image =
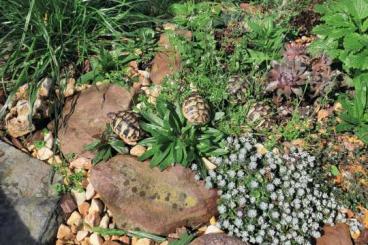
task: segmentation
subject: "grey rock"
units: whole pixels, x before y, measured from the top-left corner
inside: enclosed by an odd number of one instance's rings
[[[248,243],[244,242],[239,239],[232,237],[222,233],[212,233],[214,234],[209,234],[201,236],[193,241],[190,245],[249,245]]]
[[[56,235],[57,229],[62,220],[59,204],[59,198],[53,190],[51,185],[60,180],[59,176],[53,174],[52,168],[43,162],[33,158],[9,145],[0,140],[0,244],[10,244],[14,245],[21,244],[25,244],[29,245],[36,244],[47,244],[52,243]]]

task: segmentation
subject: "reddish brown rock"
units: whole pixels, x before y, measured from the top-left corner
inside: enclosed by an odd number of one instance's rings
[[[79,154],[88,157],[92,157],[92,154],[84,150],[85,145],[93,142],[93,140],[101,135],[109,121],[106,113],[129,109],[132,98],[132,94],[125,89],[116,85],[102,85],[100,86],[94,86],[70,98],[66,103],[63,110],[63,116],[60,125],[59,133],[58,137],[60,141],[61,150],[64,154],[73,153]]]
[[[368,229],[364,229],[361,233],[361,234],[357,239],[356,241],[355,239],[355,244],[357,245],[361,245],[368,244]]]
[[[207,190],[204,186],[202,182],[195,181],[193,172],[181,166],[172,167],[161,172],[158,168],[151,169],[148,162],[140,162],[134,157],[123,155],[118,155],[107,162],[99,164],[92,168],[90,177],[90,181],[99,195],[113,215],[114,220],[119,228],[128,229],[133,229],[138,228],[145,231],[160,234],[168,234],[174,232],[176,228],[184,226],[196,226],[207,222],[213,216],[217,214],[216,202],[217,200],[217,194],[216,190]]]
[[[172,46],[167,35],[166,34],[162,34],[158,43],[161,51],[156,54],[152,62],[152,67],[150,77],[153,83],[157,84],[161,84],[161,83],[166,76],[170,75],[179,70],[181,66],[180,62],[180,57],[178,53]],[[189,31],[180,30],[176,30],[177,34],[187,37],[189,40],[192,36],[192,33]]]
[[[77,205],[74,200],[70,193],[66,193],[68,194],[63,195],[60,202],[60,205],[62,209],[64,214],[67,216],[69,216],[76,208],[77,210]]]
[[[209,234],[201,236],[193,241],[190,245],[248,245],[248,243],[244,242],[239,239],[232,237],[222,233],[217,233],[215,234]]]
[[[321,237],[317,239],[317,245],[353,245],[352,241],[351,240],[349,228],[346,224],[344,224],[340,223],[335,226],[331,226],[325,225],[323,229],[325,234]]]

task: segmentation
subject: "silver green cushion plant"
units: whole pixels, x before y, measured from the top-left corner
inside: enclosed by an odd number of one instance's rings
[[[220,214],[218,226],[232,235],[239,237],[248,242],[258,244],[309,244],[315,238],[319,237],[321,225],[325,224],[333,224],[337,214],[338,204],[332,193],[318,176],[318,166],[314,157],[306,152],[295,149],[287,154],[281,155],[270,152],[263,154],[257,153],[257,141],[251,135],[238,138],[227,137],[227,150],[232,153],[225,156],[210,158],[218,166],[214,171],[210,171],[205,181],[208,188],[218,187],[220,198],[218,208]],[[191,168],[196,169],[195,165]]]

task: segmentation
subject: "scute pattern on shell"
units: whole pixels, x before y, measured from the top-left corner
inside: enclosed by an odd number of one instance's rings
[[[227,88],[228,92],[230,96],[230,102],[234,104],[243,103],[246,101],[246,94],[248,83],[247,78],[239,75],[235,75],[235,76],[230,77],[228,81]]]
[[[205,124],[209,121],[210,117],[210,113],[209,110],[210,108],[207,102],[198,93],[194,93],[190,95],[190,96],[186,98],[182,106],[183,115],[190,123],[198,125]]]
[[[115,116],[111,123],[112,130],[126,143],[129,144],[135,144],[141,138],[142,134],[139,124],[139,119],[138,115],[134,112],[130,111],[120,111],[115,114]]]

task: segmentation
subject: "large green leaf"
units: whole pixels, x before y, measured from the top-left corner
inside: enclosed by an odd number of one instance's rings
[[[154,146],[150,149],[149,149],[139,157],[137,158],[141,161],[147,160],[148,159],[155,155],[159,150],[159,148],[156,144],[156,146]]]
[[[158,117],[158,116],[151,112],[146,111],[143,111],[139,113],[143,116],[143,118],[152,123],[158,126],[163,127],[163,123],[162,119]]]
[[[182,158],[184,157],[183,152],[183,148],[185,148],[185,147],[181,141],[177,141],[174,147],[174,151],[173,149],[174,154],[174,158],[176,163],[182,163],[184,159]]]
[[[353,17],[359,19],[357,20],[362,20],[368,17],[368,1],[366,0],[344,0],[346,8]]]
[[[363,23],[361,29],[362,32],[366,32],[368,29],[368,17]]]
[[[140,141],[139,144],[143,146],[151,146],[157,143],[157,140],[153,137],[149,137],[151,138],[146,138]]]
[[[345,27],[351,28],[355,28],[354,22],[353,24],[350,19],[346,14],[342,13],[335,13],[337,14],[329,15],[325,15],[324,17],[320,18],[327,23],[329,23],[327,24],[336,28]]]
[[[96,150],[97,147],[101,144],[101,140],[94,140],[93,142],[84,146],[84,149],[88,151],[92,151]]]
[[[353,52],[357,52],[364,48],[367,48],[368,46],[368,37],[367,35],[363,35],[356,33],[349,33],[345,36],[344,41],[344,48]]]
[[[163,118],[164,118],[165,115],[167,111],[167,103],[169,103],[165,101],[160,99],[157,99],[156,104],[156,109],[159,114],[160,117]]]
[[[177,116],[178,116],[181,126],[182,127],[183,127],[186,121],[186,120],[181,110],[181,108],[179,104],[179,103],[176,102],[175,105],[175,111]]]
[[[361,126],[357,128],[356,133],[357,136],[366,144],[368,144],[368,125],[361,125]]]
[[[343,122],[343,123],[338,124],[336,127],[336,131],[339,132],[344,132],[351,131],[355,128],[354,127],[352,124],[346,123]]]
[[[127,148],[123,141],[119,140],[110,140],[109,143],[110,146],[119,153],[122,154],[127,154],[129,151],[128,146]]]
[[[159,166],[160,170],[163,170],[172,165],[175,163],[174,152],[175,141],[174,143],[173,141],[168,147],[168,153],[166,157],[160,162]]]
[[[221,148],[208,152],[207,153],[208,156],[212,156],[216,157],[221,156],[228,153],[229,151],[226,149],[222,149]]]
[[[170,149],[169,145],[161,145],[160,149],[161,148],[165,148],[163,150],[159,149],[161,150],[157,151],[151,160],[150,163],[151,166],[157,166],[168,156]]]
[[[166,134],[164,135],[168,134],[168,132],[165,128],[152,124],[151,124],[144,122],[140,122],[140,126],[143,130],[152,134],[155,133]]]

